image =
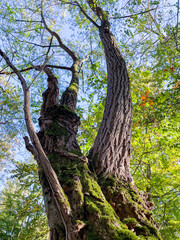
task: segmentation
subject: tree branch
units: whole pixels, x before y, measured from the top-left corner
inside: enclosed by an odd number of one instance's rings
[[[110,18],[117,19],[121,19],[135,16],[147,13],[151,11],[153,11],[157,9],[157,7],[152,9],[151,9],[137,13],[132,14],[124,16],[116,17],[112,17]]]
[[[77,1],[73,1],[75,2],[65,2],[65,4],[74,5],[78,7],[79,7],[79,8],[81,11],[90,22],[94,24],[92,25],[95,25],[98,29],[100,26],[87,14]]]
[[[18,39],[18,41],[23,43],[32,44],[32,45],[44,48],[48,48],[50,46],[48,45],[43,45],[28,41],[24,40],[20,40],[19,38],[15,36],[11,33],[9,33],[10,35],[17,39]],[[51,45],[51,47],[59,47],[59,45]]]
[[[15,19],[15,21],[19,22],[23,22],[36,23],[42,23],[42,21],[34,20],[25,20],[19,19]],[[6,20],[11,21],[10,19],[6,18],[5,17]]]
[[[150,11],[148,11],[150,17],[154,23],[158,31],[159,35],[163,36],[165,38],[164,34],[160,31],[160,29],[156,20],[152,15]],[[145,9],[145,6],[142,2],[142,4],[144,7]],[[157,8],[156,7],[156,9],[157,9]]]
[[[54,68],[59,69],[72,71],[71,67],[59,66],[47,64],[46,66],[52,68]],[[20,72],[24,72],[34,69],[39,71],[40,67],[40,65],[38,65],[34,67],[32,66],[18,71]],[[16,73],[13,71],[11,72],[0,72],[0,75],[10,75]]]
[[[24,95],[24,111],[27,130],[34,148],[36,149],[39,161],[46,177],[53,194],[56,202],[57,204],[57,208],[64,224],[64,226],[66,230],[66,240],[70,240],[73,239],[73,232],[72,230],[73,226],[71,222],[71,208],[68,202],[60,184],[58,180],[57,176],[52,167],[50,162],[43,149],[34,128],[30,111],[30,94],[25,80],[18,69],[14,66],[5,53],[0,49],[0,54],[4,59],[9,67],[15,72],[19,79],[21,83],[23,89]]]
[[[87,0],[87,4],[88,3],[90,7],[93,11],[98,17],[101,21],[106,20],[106,17],[107,13],[106,12],[102,10],[102,8],[98,6],[94,0]]]
[[[95,25],[98,29],[100,27],[90,16],[86,14],[86,13],[77,1],[73,2],[76,3],[77,7],[78,6],[81,11],[90,22],[94,24],[92,25]]]
[[[0,124],[5,124],[9,122],[7,121],[3,122],[0,122]]]
[[[49,61],[53,54],[49,57],[48,56],[46,60],[45,60],[43,65],[39,67],[41,68],[37,69],[39,70],[39,72],[32,81],[28,87],[28,90],[34,82],[35,80],[40,74],[44,69],[45,67],[47,62]],[[35,66],[32,65],[32,67],[36,68],[35,67]]]
[[[41,13],[42,21],[46,30],[52,35],[50,36],[54,36],[57,40],[59,44],[59,46],[69,54],[73,60],[74,61],[78,60],[77,59],[77,58],[74,52],[69,49],[66,45],[64,45],[60,37],[57,33],[53,31],[47,26],[43,13],[43,0],[41,3]]]

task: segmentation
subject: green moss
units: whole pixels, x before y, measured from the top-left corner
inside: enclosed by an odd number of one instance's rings
[[[139,240],[139,239],[134,233],[129,230],[124,229],[120,229],[116,227],[113,228],[113,226],[111,226],[113,230],[111,240]]]
[[[116,186],[117,183],[117,179],[113,176],[108,176],[108,178],[106,178],[102,176],[98,178],[98,182],[100,186],[105,187],[111,186],[112,187]]]
[[[59,118],[63,116],[64,118],[64,115],[66,119],[70,119],[72,121],[78,121],[81,119],[78,116],[72,109],[65,105],[57,105],[59,106],[55,106],[48,108],[44,114],[45,118],[46,116],[54,121],[55,121]]]
[[[83,203],[83,208],[82,213],[85,209],[86,214],[86,218],[87,240],[103,240],[107,239],[116,240],[139,240],[137,239],[146,240],[156,240],[160,239],[157,230],[147,221],[145,226],[140,226],[135,218],[130,218],[124,219],[123,223],[122,223],[112,207],[106,200],[102,192],[101,188],[97,182],[95,177],[92,176],[86,164],[81,161],[79,157],[75,156],[70,159],[68,157],[63,158],[56,153],[53,153],[48,156],[51,163],[53,167],[57,174],[59,180],[64,189],[68,189],[67,194],[70,188],[78,192],[76,195],[78,201]],[[134,199],[138,199],[137,193],[134,190],[130,191],[124,183],[116,182],[113,177],[109,177],[107,182],[102,177],[101,182],[106,192],[107,191],[111,191],[111,197],[113,194],[118,197],[118,194],[123,192],[128,204],[129,203],[132,204],[137,210],[141,207]],[[135,231],[139,237],[138,237],[131,231],[127,229],[124,225],[125,223],[128,227],[131,224],[135,224],[134,227]],[[84,219],[79,218],[82,219],[76,224],[84,225]],[[77,155],[81,153],[73,151],[70,153]],[[79,177],[80,181],[75,177]],[[133,193],[135,197],[131,197]],[[81,205],[79,207],[79,208],[81,212]],[[71,199],[70,202],[71,205]]]
[[[104,201],[105,200],[104,196],[101,191],[100,187],[93,177],[90,177],[89,174],[86,173],[84,174],[83,175],[82,181],[85,183],[85,188],[86,190],[89,194],[97,199],[100,199]]]
[[[148,240],[157,240],[157,238],[153,236],[151,236],[146,239]]]
[[[136,234],[139,235],[148,236],[150,232],[149,233],[149,229],[145,226],[137,225],[139,226],[135,226],[134,231],[135,229]]]
[[[45,135],[56,136],[60,136],[58,137],[65,136],[67,139],[68,131],[63,127],[58,125],[60,124],[57,123],[53,123],[52,126],[51,126],[45,130]]]
[[[94,227],[90,228],[89,228],[87,232],[87,237],[86,235],[87,239],[88,240],[104,240],[104,238],[100,237],[98,233],[92,228]]]
[[[137,192],[134,190],[132,185],[130,183],[128,190],[128,191],[131,196],[132,200],[137,202],[138,203],[142,203],[143,201]]]
[[[54,170],[56,171],[56,170],[59,166],[59,162],[58,164],[59,158],[59,154],[54,152],[50,154],[48,154],[48,158],[51,163]],[[57,175],[57,172],[56,173]]]
[[[89,213],[90,213],[90,212],[94,214],[95,213],[99,215],[99,218],[101,216],[101,212],[98,206],[96,206],[98,205],[94,203],[90,198],[86,196],[85,198],[86,208]]]
[[[82,156],[84,155],[80,152],[82,151],[71,150],[73,151],[68,152],[71,153],[72,153],[76,155],[81,157]]]
[[[69,207],[70,210],[70,204],[66,195],[64,192],[63,188],[60,189],[62,190],[64,197],[64,201],[61,200],[63,199],[59,199],[59,201],[60,203],[65,205]],[[61,196],[61,191],[60,194]]]
[[[140,240],[147,240],[147,238],[145,236],[141,235],[138,236]]]
[[[138,223],[136,219],[134,218],[127,218],[123,220],[123,223],[127,225],[129,224],[136,223],[137,224]]]
[[[76,91],[74,92],[78,93],[78,84],[76,83],[72,83],[69,87],[68,89],[71,91]]]
[[[148,228],[150,231],[150,233],[158,237],[160,238],[158,239],[161,239],[160,235],[155,227],[151,225],[152,226],[148,226]]]

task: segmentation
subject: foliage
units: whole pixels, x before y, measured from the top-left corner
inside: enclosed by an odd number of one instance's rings
[[[13,179],[9,179],[6,184],[0,195],[0,238],[4,240],[7,239],[26,239],[33,240],[39,239],[44,240],[48,239],[48,234],[49,232],[47,224],[47,220],[44,211],[41,189],[38,179],[37,172],[37,165],[32,161],[28,163],[16,163],[16,168],[13,172]]]

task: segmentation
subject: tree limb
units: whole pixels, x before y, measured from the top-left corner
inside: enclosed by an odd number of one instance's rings
[[[58,180],[57,176],[52,167],[51,164],[42,147],[38,137],[34,129],[31,115],[30,110],[30,95],[29,90],[27,84],[25,80],[18,69],[14,66],[5,53],[0,49],[0,54],[4,59],[9,67],[15,72],[19,79],[21,83],[23,89],[24,95],[24,110],[26,125],[30,139],[33,145],[37,152],[38,158],[45,175],[48,181],[50,187],[54,196],[57,206],[57,208],[64,224],[64,225],[66,232],[66,240],[70,240],[75,239],[73,236],[73,232],[72,230],[73,226],[71,222],[71,208],[68,202],[60,184]]]
[[[87,4],[88,3],[90,7],[93,11],[98,17],[101,21],[105,20],[107,13],[106,12],[102,10],[102,8],[98,6],[94,0],[87,0]]]
[[[47,62],[49,61],[53,54],[45,60],[44,64],[40,67],[39,72],[34,78],[28,87],[28,90],[34,82],[35,80],[40,74],[44,69],[46,65]],[[32,66],[34,67],[33,64]]]
[[[147,13],[151,11],[153,11],[157,9],[157,7],[152,9],[151,9],[137,13],[132,14],[124,16],[115,17],[111,17],[111,18],[116,19],[121,19],[135,16]]]
[[[54,68],[59,69],[72,71],[73,70],[69,67],[62,66],[58,66],[54,65],[48,64],[45,66],[52,68]],[[34,69],[39,71],[40,67],[40,65],[38,65],[34,67],[32,66],[18,71],[23,72],[24,72]],[[0,75],[8,75],[15,74],[15,72],[13,71],[11,72],[0,72]]]
[[[59,46],[69,54],[73,60],[74,61],[78,60],[77,59],[77,58],[74,52],[71,50],[64,44],[63,43],[60,37],[57,33],[53,31],[47,26],[43,13],[43,2],[42,0],[41,7],[41,13],[42,21],[46,30],[52,35],[50,36],[54,36],[57,40],[59,44]]]
[[[77,1],[73,1],[75,2],[65,2],[65,4],[74,5],[78,7],[79,7],[79,8],[81,11],[90,22],[94,24],[92,25],[95,25],[98,29],[100,26],[87,14]]]
[[[90,22],[94,24],[92,25],[95,25],[98,29],[100,27],[91,17],[90,18],[88,14],[86,14],[86,12],[84,10],[77,1],[73,2],[76,3],[76,4],[79,8],[81,11]]]

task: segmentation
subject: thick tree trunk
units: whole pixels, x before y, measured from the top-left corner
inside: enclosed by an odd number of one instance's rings
[[[27,137],[25,137],[26,148],[34,155],[39,167],[39,176],[43,191],[45,205],[50,231],[50,240],[132,240],[145,239],[150,240],[161,239],[156,228],[153,225],[153,220],[151,216],[152,203],[147,201],[145,197],[140,195],[131,183],[131,177],[129,171],[130,143],[131,121],[131,102],[129,80],[125,63],[119,51],[114,38],[110,32],[108,22],[102,20],[102,25],[100,28],[100,35],[104,46],[107,64],[108,76],[108,90],[105,111],[101,126],[90,155],[93,161],[97,175],[90,171],[88,159],[82,155],[76,139],[80,119],[74,112],[77,100],[78,84],[78,62],[74,54],[65,46],[57,35],[48,28],[44,21],[45,27],[52,35],[57,37],[59,43],[66,51],[70,53],[74,61],[72,68],[72,81],[62,96],[60,106],[58,103],[58,89],[57,80],[50,69],[45,66],[44,70],[48,76],[48,87],[43,96],[43,103],[39,120],[40,130],[37,135],[34,130],[30,113],[30,106],[29,89],[24,78],[0,49],[0,53],[7,63],[17,75],[21,81],[24,92],[24,106],[25,118],[32,145],[29,142]],[[102,14],[101,9],[93,5],[93,9],[97,10]]]
[[[41,110],[41,116],[39,120],[40,126],[40,131],[38,135],[43,148],[55,172],[67,198],[67,204],[69,204],[71,210],[72,234],[72,238],[67,238],[66,229],[64,223],[48,180],[40,165],[39,173],[40,181],[42,186],[45,205],[50,231],[50,240],[74,239],[81,240],[85,239],[90,240],[102,239],[104,240],[129,239],[133,240],[144,239],[148,239],[148,236],[154,236],[154,239],[160,239],[157,230],[152,226],[153,221],[151,215],[148,204],[143,201],[135,188],[129,184],[112,177],[106,179],[102,176],[98,179],[89,169],[88,159],[82,155],[76,139],[78,128],[80,124],[80,119],[68,104],[72,101],[68,101],[63,105],[58,105],[55,97],[54,104],[50,106],[48,102],[44,99],[42,107],[45,111]],[[46,100],[51,92],[58,92],[50,86],[57,88],[56,79],[48,76],[48,88],[43,95],[44,97],[47,92]],[[77,93],[70,91],[70,96]],[[66,89],[66,99],[68,99],[68,92]],[[139,239],[136,235],[141,236]]]
[[[87,158],[82,155],[76,140],[77,129],[80,123],[79,117],[74,112],[63,106],[55,106],[46,110],[41,121],[41,130],[38,135],[44,150],[48,157],[62,187],[67,197],[67,201],[71,209],[71,219],[73,226],[73,231],[74,239],[80,240],[87,239],[102,239],[107,240],[124,239],[138,240],[137,236],[154,236],[154,239],[161,239],[152,224],[151,212],[148,207],[148,204],[143,201],[140,196],[132,185],[119,181],[115,178],[101,178],[97,179],[95,175],[89,170]],[[52,192],[47,179],[44,174],[42,169],[40,168],[39,174],[43,192],[45,204],[50,230],[50,240],[57,240],[66,239],[66,231]]]
[[[102,122],[93,146],[88,157],[93,160],[93,162],[96,173],[105,176],[112,175],[119,179],[123,179],[128,182],[132,180],[129,169],[130,151],[131,132],[132,118],[132,107],[130,89],[130,83],[125,62],[121,54],[115,39],[109,29],[109,25],[108,21],[103,21],[102,25],[100,28],[100,35],[104,48],[106,58],[108,78],[107,96],[106,101],[104,113]]]

